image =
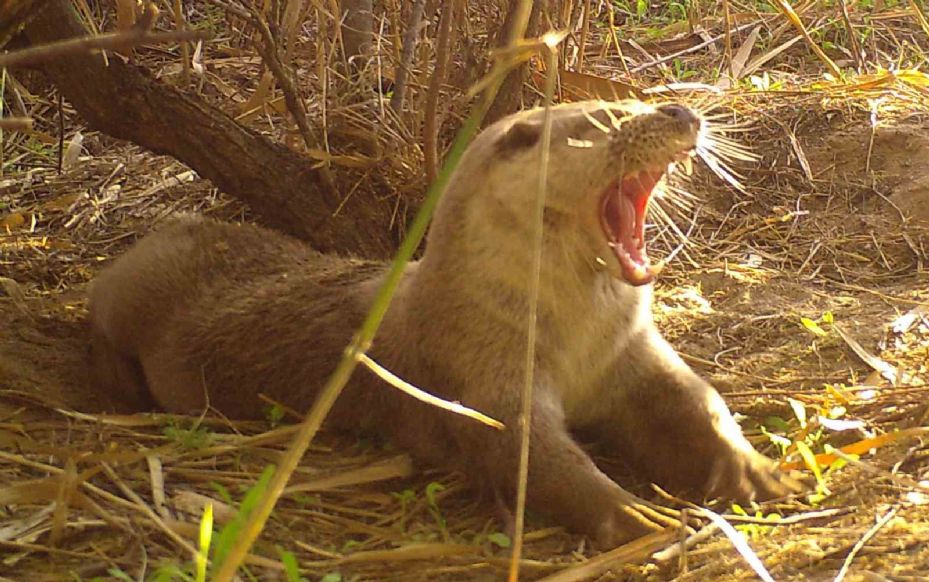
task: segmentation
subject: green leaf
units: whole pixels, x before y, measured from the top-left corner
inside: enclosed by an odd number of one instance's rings
[[[403,504],[407,503],[410,501],[415,500],[416,495],[414,489],[409,488],[399,492],[395,492],[391,494]]]
[[[163,434],[170,440],[176,444],[181,448],[187,450],[195,450],[207,447],[212,443],[213,435],[209,428],[204,426],[195,426],[188,429],[171,422],[163,428]]]
[[[238,536],[244,524],[266,490],[275,469],[274,465],[269,465],[265,469],[254,486],[248,490],[237,513],[231,521],[224,526],[217,537],[214,558],[214,566],[218,568],[222,563]]]
[[[769,426],[775,429],[785,432],[789,431],[790,427],[788,422],[782,418],[778,416],[770,416],[766,417],[764,423]]]
[[[247,493],[240,508],[240,515],[244,513],[246,515],[250,514],[257,505],[265,491],[275,470],[274,465],[267,465],[256,483]]]
[[[487,537],[488,541],[497,546],[505,549],[511,547],[511,542],[510,538],[506,535],[500,532],[496,532],[488,535]]]
[[[798,441],[796,444],[797,450],[806,465],[813,473],[817,483],[817,493],[824,497],[830,495],[831,493],[825,484],[820,466],[816,460],[813,452],[806,443]]]
[[[353,539],[349,539],[343,543],[340,553],[346,553],[352,549],[360,545],[360,541]]]
[[[299,570],[298,562],[295,556],[292,552],[278,548],[278,549],[288,582],[304,582],[306,579],[301,576]]]
[[[226,487],[220,483],[214,481],[210,481],[210,485],[219,495],[224,502],[229,505],[234,505],[234,501],[230,493]]]
[[[821,328],[818,323],[810,319],[801,316],[800,320],[802,325],[809,331],[815,335],[820,337],[824,337],[828,335],[826,331]]]
[[[427,501],[428,505],[435,507],[437,506],[436,493],[440,492],[445,490],[445,486],[438,482],[430,482],[425,489],[425,494]]]
[[[839,457],[829,464],[828,469],[829,472],[840,470],[850,462],[845,458]],[[831,445],[827,443],[824,446],[824,452],[828,454],[836,454],[836,449]],[[861,455],[847,453],[844,455],[850,459],[858,460]]]
[[[200,522],[199,537],[199,546],[197,555],[195,556],[196,574],[196,578],[197,582],[206,582],[207,567],[210,545],[213,533],[213,503],[207,503],[204,509],[203,517]]]
[[[159,568],[155,571],[151,579],[151,582],[173,582],[176,580],[180,580],[184,582],[192,582],[194,578],[175,564],[170,564]]]
[[[269,422],[272,426],[276,426],[284,419],[285,413],[284,408],[277,404],[276,404],[269,407],[267,411],[267,417]]]

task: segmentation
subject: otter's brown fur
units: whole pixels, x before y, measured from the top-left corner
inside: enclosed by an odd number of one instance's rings
[[[661,484],[735,498],[772,497],[787,490],[769,462],[751,448],[717,392],[686,366],[656,330],[650,315],[651,287],[627,283],[602,233],[596,196],[613,179],[670,163],[677,152],[692,147],[700,125],[694,114],[679,106],[657,109],[637,102],[605,103],[587,102],[554,109],[540,289],[528,491],[529,506],[609,545],[661,526],[661,517],[630,507],[631,497],[597,468],[569,434],[571,428],[594,430],[625,458]],[[259,392],[301,411],[308,409],[368,309],[385,271],[384,265],[319,254],[293,239],[258,227],[187,217],[175,220],[147,237],[101,274],[92,287],[90,303],[95,365],[106,390],[132,390],[141,403],[148,398],[170,411],[193,412],[208,405],[233,418],[262,417],[264,407]],[[402,396],[366,371],[358,371],[327,420],[337,427],[374,427],[423,460],[457,464],[510,500],[515,488],[519,448],[518,411],[523,376],[531,258],[532,206],[538,182],[542,114],[538,109],[506,118],[484,131],[469,148],[439,204],[423,259],[409,266],[370,353],[380,363],[413,384],[502,420],[508,427],[501,432]]]

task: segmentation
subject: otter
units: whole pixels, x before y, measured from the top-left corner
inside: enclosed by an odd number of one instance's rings
[[[706,122],[683,105],[590,101],[553,106],[538,309],[527,500],[530,508],[609,547],[675,522],[631,495],[600,470],[572,436],[572,429],[593,433],[645,476],[664,486],[734,499],[774,498],[795,486],[748,443],[718,392],[683,362],[655,327],[650,311],[655,270],[646,253],[645,220],[651,194],[673,164],[688,159],[706,138]],[[94,366],[103,390],[131,392],[137,400],[184,414],[210,407],[231,418],[260,418],[265,408],[260,393],[300,411],[307,410],[361,323],[387,270],[382,263],[318,253],[296,239],[259,227],[184,215],[155,230],[98,275],[90,290],[89,315]],[[457,466],[505,500],[515,495],[518,462],[520,396],[524,375],[533,233],[544,109],[511,115],[482,131],[467,149],[438,205],[421,260],[409,264],[369,354],[382,365],[414,385],[488,414],[507,426],[501,431],[421,403],[387,386],[366,369],[358,370],[326,420],[331,427],[377,431],[424,462]]]

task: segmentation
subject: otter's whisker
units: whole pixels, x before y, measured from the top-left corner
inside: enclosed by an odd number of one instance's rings
[[[706,94],[704,98],[697,102],[694,106],[699,116],[705,121],[714,121],[718,119],[725,119],[729,114],[725,111],[715,112],[719,109],[721,102],[720,100],[713,98],[717,96]]]
[[[720,152],[729,154],[733,157],[746,161],[757,161],[759,156],[744,146],[729,139],[721,136],[708,136],[706,140],[710,148]]]
[[[686,233],[679,228],[675,220],[662,209],[661,212],[665,214],[663,219],[667,228],[658,234],[673,249],[663,261],[670,262],[679,253],[692,265],[696,267],[698,265],[686,248],[692,245],[691,239],[691,235],[695,229],[700,212],[698,207],[696,212],[691,213],[691,219]],[[670,230],[674,236],[670,242],[666,230]]]
[[[698,154],[705,154],[706,157],[714,158],[716,162],[722,166],[731,174],[740,179],[744,177],[738,172],[729,167],[733,160],[748,161],[744,159],[736,157],[732,152],[715,150],[708,148],[698,148]]]
[[[707,122],[713,125],[726,127],[733,126],[745,125],[746,123],[736,121],[732,121],[733,115],[731,111],[723,110],[716,113],[711,113],[709,110],[701,114],[702,118]]]
[[[726,134],[733,133],[746,133],[754,130],[755,128],[754,124],[746,123],[729,123],[725,124],[715,124],[707,126],[707,131],[710,133]]]
[[[587,120],[592,125],[604,133],[609,134],[612,130],[598,120],[589,112],[585,111],[584,116]],[[615,118],[608,109],[604,109],[611,118],[611,119],[615,119]]]
[[[742,155],[742,152],[731,152],[723,148],[718,148],[714,149],[707,147],[706,149],[709,154],[717,158],[717,160],[727,166],[731,165],[735,162],[751,162],[756,160],[749,156]],[[728,168],[734,175],[739,175],[738,171]]]
[[[698,154],[712,171],[719,177],[741,192],[745,192],[744,188],[736,175],[731,171],[714,155],[707,151],[698,151]]]
[[[656,217],[660,218],[663,223],[667,226],[679,237],[683,240],[685,238],[683,233],[677,225],[675,221],[669,213],[664,208],[657,204],[655,208],[656,212]]]
[[[713,149],[715,149],[726,152],[730,152],[745,158],[749,158],[753,160],[757,160],[757,154],[746,148],[727,139],[722,139],[715,136],[706,138],[707,143],[712,144]]]
[[[668,263],[672,261],[680,253],[685,250],[685,242],[678,240],[667,235],[668,230],[663,230],[658,235],[665,243],[667,247],[671,249],[665,257],[663,257],[663,262]]]
[[[604,110],[610,120],[612,127],[617,130],[620,129],[621,124],[621,120],[617,118],[615,114],[613,113],[612,109],[606,108]]]
[[[664,197],[664,199],[678,206],[684,210],[691,210],[694,202],[700,198],[698,196],[685,189],[675,186],[667,186],[668,193]]]

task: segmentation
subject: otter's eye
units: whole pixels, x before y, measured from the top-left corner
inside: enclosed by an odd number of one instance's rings
[[[542,129],[540,124],[523,121],[519,121],[510,126],[503,135],[498,138],[496,144],[497,150],[502,156],[533,147],[539,141]]]
[[[658,110],[683,125],[699,129],[701,122],[699,118],[688,108],[675,104],[667,104],[658,107]]]

